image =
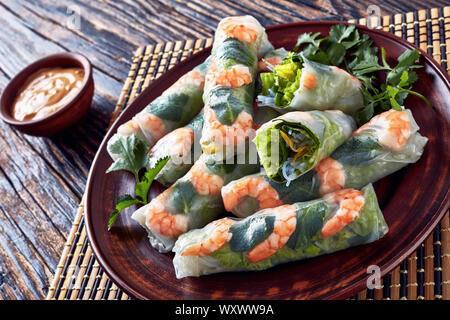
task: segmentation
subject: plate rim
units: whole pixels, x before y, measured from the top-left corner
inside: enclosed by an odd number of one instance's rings
[[[86,189],[84,201],[84,221],[86,225],[86,232],[94,255],[103,270],[114,284],[131,297],[137,299],[143,300],[149,298],[128,285],[126,281],[119,276],[109,264],[103,254],[98,244],[95,240],[95,234],[91,220],[92,215],[88,202],[92,195],[93,176],[102,150],[112,134],[113,129],[123,116],[123,111],[111,125],[99,146],[90,168],[86,184]],[[360,24],[338,21],[334,20],[326,21],[304,21],[273,25],[264,28],[268,31],[299,26],[329,25],[342,24],[348,25],[355,24],[358,30],[377,33],[381,36],[399,42],[406,47],[418,50],[440,77],[443,81],[450,93],[450,77],[440,64],[431,56],[419,47],[412,43],[391,33],[378,29],[372,29]],[[426,225],[425,231],[420,234],[415,242],[400,254],[393,257],[384,265],[388,266],[382,269],[380,277],[383,277],[399,265],[395,261],[403,261],[416,250],[431,233],[442,219],[444,215],[450,206],[450,189],[448,189],[442,201],[436,211],[434,219],[430,219]],[[139,94],[126,108],[130,108],[135,104],[139,104],[145,95],[144,93],[151,90],[161,82],[165,80],[171,76],[171,71],[174,72],[175,67],[179,68],[188,64],[199,56],[204,55],[212,48],[210,46],[188,57],[175,65],[160,76]],[[345,299],[360,291],[364,288],[364,282],[359,283],[357,282],[347,286],[345,292],[341,290],[324,297],[323,299]]]

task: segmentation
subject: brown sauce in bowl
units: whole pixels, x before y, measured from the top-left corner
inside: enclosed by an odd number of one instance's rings
[[[57,111],[67,104],[70,100],[80,92],[84,77],[84,70],[81,68],[43,68],[30,76],[18,92],[18,94],[14,101],[12,109],[12,115],[16,120],[23,121],[29,121],[43,118]]]

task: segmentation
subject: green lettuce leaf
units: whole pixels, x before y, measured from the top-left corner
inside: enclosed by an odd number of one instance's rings
[[[262,87],[262,94],[268,96],[274,97],[274,102],[276,106],[285,107],[289,105],[300,85],[301,69],[303,65],[301,57],[295,53],[290,53],[281,63],[274,68],[274,71],[267,73],[261,73],[260,76]]]

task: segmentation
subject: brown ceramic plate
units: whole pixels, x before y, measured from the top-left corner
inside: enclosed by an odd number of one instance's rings
[[[111,232],[107,232],[107,222],[116,196],[133,192],[133,178],[122,172],[104,174],[111,162],[106,150],[106,143],[118,127],[159,95],[183,74],[200,63],[210,54],[210,50],[204,50],[176,66],[153,83],[126,109],[107,134],[96,156],[88,178],[85,216],[88,234],[94,253],[105,272],[122,289],[133,298],[146,299],[331,299],[345,298],[365,288],[368,277],[367,268],[372,265],[380,266],[382,276],[391,271],[418,247],[436,226],[449,206],[450,122],[450,81],[444,70],[422,50],[419,63],[425,67],[418,70],[419,80],[413,88],[428,97],[434,106],[433,110],[420,100],[412,96],[408,97],[406,104],[412,111],[420,127],[421,134],[430,138],[420,161],[376,183],[375,185],[380,204],[390,230],[384,238],[372,244],[352,248],[336,253],[308,260],[281,265],[266,271],[242,273],[225,273],[195,278],[176,279],[172,262],[173,254],[162,254],[151,248],[145,232],[131,217],[132,209],[121,214]],[[334,22],[304,22],[267,27],[270,41],[277,47],[292,48],[299,34],[306,32],[319,32],[326,35]],[[360,31],[369,35],[377,46],[385,48],[391,65],[404,50],[417,47],[393,35],[359,26]],[[158,186],[153,186],[153,196],[162,189]]]

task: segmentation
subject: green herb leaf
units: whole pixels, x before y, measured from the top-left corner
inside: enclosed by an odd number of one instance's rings
[[[127,194],[120,196],[116,198],[116,203],[115,208],[111,214],[110,215],[108,223],[108,231],[111,231],[110,230],[114,224],[120,212],[126,208],[136,204],[140,204],[141,202],[140,200],[136,199],[134,199],[131,195]]]
[[[390,109],[401,110],[408,95],[412,94],[420,98],[431,106],[430,102],[422,95],[411,90],[413,84],[419,79],[414,69],[422,67],[415,64],[421,54],[416,50],[407,50],[398,57],[397,65],[392,69],[386,58],[387,54],[385,49],[381,48],[381,59],[378,54],[378,49],[367,34],[360,34],[354,24],[347,25],[340,24],[332,26],[328,37],[319,38],[320,33],[304,33],[299,36],[293,51],[284,59],[280,65],[287,64],[280,68],[281,72],[277,73],[276,69],[269,75],[262,77],[264,86],[262,94],[273,98],[273,103],[279,107],[288,106],[299,87],[299,78],[301,74],[302,62],[301,54],[309,60],[328,65],[334,65],[344,69],[362,82],[361,92],[363,96],[365,106],[356,112],[354,116],[359,125],[366,123],[375,115]],[[376,80],[380,74],[386,79],[383,84]]]
[[[316,39],[320,34],[320,32],[314,34],[310,33],[304,33],[299,36],[296,44],[293,50],[294,51],[298,51],[301,45],[306,44],[310,44],[312,45],[311,48],[318,48],[320,45],[321,40],[320,39],[316,40]]]
[[[165,158],[158,159],[158,160],[153,168],[148,169],[144,174],[142,178],[135,186],[135,193],[136,197],[140,199],[142,203],[143,204],[147,204],[147,199],[148,191],[153,181],[157,175],[169,160],[171,158],[167,157],[163,157]]]
[[[241,99],[246,97],[238,96],[241,91],[235,90],[230,90],[226,88],[222,87],[218,87],[210,91],[210,96],[215,98],[208,101],[211,101],[210,106],[214,111],[219,121],[223,124],[231,126],[237,118],[241,112],[246,107],[245,100]]]
[[[346,53],[346,49],[342,44],[338,43],[333,43],[327,48],[326,53],[329,58],[330,64],[335,65],[340,65],[343,61]]]
[[[240,252],[249,251],[255,247],[259,243],[265,240],[273,231],[275,219],[275,216],[263,215],[256,215],[247,219],[237,222],[231,226],[229,231],[232,235],[229,243],[232,250],[236,252]]]
[[[340,43],[346,39],[348,39],[356,29],[355,25],[351,24],[347,26],[343,24],[339,24],[331,27],[329,37],[331,41],[338,43]]]
[[[323,225],[324,218],[327,211],[327,206],[323,200],[313,200],[299,205],[297,209],[297,221],[295,230],[289,239],[286,245],[293,249],[300,247],[306,248],[310,245],[311,241],[316,234],[320,231]]]
[[[117,154],[122,157],[118,159],[107,169],[106,173],[114,171],[125,170],[133,173],[137,182],[139,179],[139,171],[148,161],[149,157],[148,152],[150,148],[146,143],[138,138],[133,133],[133,135],[121,137],[114,142],[110,147],[111,153]]]
[[[115,208],[110,215],[108,223],[108,231],[112,228],[120,212],[125,209],[133,205],[140,204],[145,205],[148,201],[148,192],[152,183],[157,175],[162,169],[166,164],[170,158],[166,157],[158,160],[155,166],[147,170],[144,174],[141,180],[139,180],[137,175],[137,182],[135,185],[135,192],[136,198],[133,198],[130,194],[121,195],[116,198],[115,204]],[[139,168],[137,172],[141,169]]]
[[[417,50],[407,50],[399,56],[397,66],[393,68],[391,72],[387,76],[386,83],[394,86],[399,84],[401,80],[401,77],[404,71],[408,72],[411,67],[419,67],[413,64],[417,61],[420,55]]]

